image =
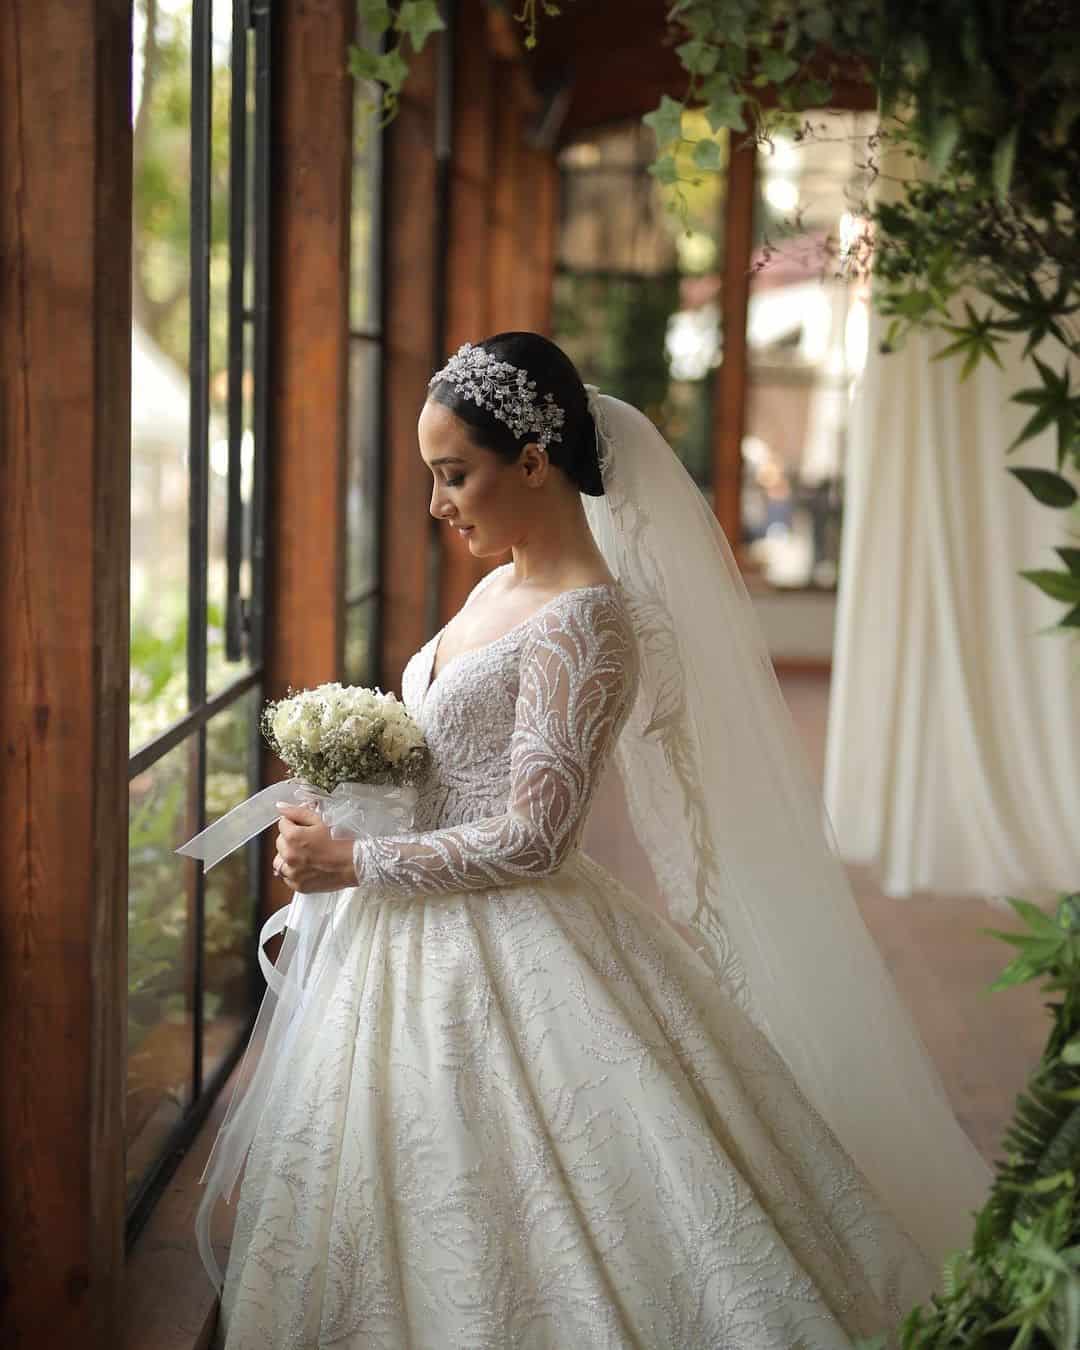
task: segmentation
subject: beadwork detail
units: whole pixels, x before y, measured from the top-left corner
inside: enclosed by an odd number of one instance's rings
[[[462,396],[493,413],[496,418],[505,423],[517,438],[533,434],[541,448],[563,440],[559,430],[565,423],[565,414],[550,392],[544,395],[542,403],[537,403],[536,380],[530,380],[526,371],[470,343],[464,343],[429,383],[429,388],[440,382],[451,383]]]

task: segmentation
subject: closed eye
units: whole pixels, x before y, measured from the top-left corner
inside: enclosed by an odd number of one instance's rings
[[[458,475],[457,477],[444,479],[445,485],[448,486],[455,487],[464,482],[464,475]]]

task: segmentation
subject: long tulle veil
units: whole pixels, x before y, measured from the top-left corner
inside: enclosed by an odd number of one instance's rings
[[[586,386],[597,430],[604,496],[582,498],[592,532],[630,607],[642,658],[638,695],[613,756],[608,795],[620,801],[634,855],[621,878],[640,893],[644,858],[655,876],[654,898],[783,1055],[797,1082],[886,1204],[932,1261],[971,1242],[971,1213],[985,1201],[992,1173],[957,1122],[933,1064],[857,908],[822,802],[776,679],[755,612],[724,534],[700,491],[658,429],[637,408]],[[609,847],[602,860],[619,874],[619,859]]]

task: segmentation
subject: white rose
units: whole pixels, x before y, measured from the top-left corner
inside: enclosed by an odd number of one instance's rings
[[[383,731],[380,742],[382,751],[391,763],[398,763],[406,751],[407,746],[399,728],[389,725]]]

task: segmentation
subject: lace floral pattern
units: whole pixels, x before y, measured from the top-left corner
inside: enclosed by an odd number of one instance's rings
[[[415,833],[370,841],[356,851],[358,888],[342,893],[337,962],[314,986],[248,1157],[230,1254],[218,1343],[230,1350],[450,1350],[579,1350],[705,1350],[847,1350],[852,1336],[887,1330],[926,1292],[931,1274],[804,1099],[762,1032],[667,924],[578,846],[595,783],[633,706],[639,660],[632,624],[617,586],[569,591],[491,644],[454,658],[431,680],[437,637],[409,661],[402,694],[434,751]]]
[[[486,711],[463,694],[460,680],[447,695],[441,677],[430,680],[424,701],[435,765],[419,809],[430,817],[432,801],[438,801],[441,821],[460,816],[462,824],[412,835],[358,839],[353,850],[359,891],[366,895],[457,892],[484,889],[556,873],[578,843],[592,795],[630,708],[636,677],[634,634],[622,605],[613,604],[608,584],[563,592],[526,623],[503,636],[515,642],[509,649],[501,639],[454,659],[471,661],[472,684],[482,692]],[[505,665],[507,651],[515,652],[519,677],[515,696],[482,679],[483,671]],[[498,761],[508,759],[508,772]]]

